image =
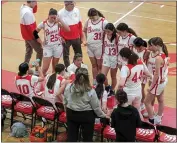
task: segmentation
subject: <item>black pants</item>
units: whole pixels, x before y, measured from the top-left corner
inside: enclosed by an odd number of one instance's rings
[[[81,126],[82,132],[83,142],[92,142],[93,140],[94,125],[95,121],[95,114],[93,110],[89,111],[74,111],[68,108],[67,109],[67,117],[68,133],[68,142],[76,142],[78,141],[79,129]]]
[[[64,49],[63,50],[63,58],[66,69],[70,64],[69,56],[70,54],[70,48],[71,44],[73,48],[75,54],[78,53],[82,54],[81,43],[80,39],[78,38],[79,39],[70,40],[66,40],[66,43],[63,44]]]

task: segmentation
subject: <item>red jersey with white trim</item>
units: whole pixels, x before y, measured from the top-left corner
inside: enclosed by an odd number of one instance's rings
[[[38,78],[39,79],[37,76],[31,75],[26,75],[24,76],[17,76],[15,77],[15,81],[17,88],[21,94],[28,96],[32,96],[31,97],[35,95],[36,95],[35,88],[38,82]]]
[[[118,42],[118,37],[115,38],[112,42],[108,39],[107,34],[106,34],[104,38],[104,53],[107,55],[113,56],[117,56],[118,54],[118,44],[117,46]]]
[[[49,23],[47,19],[46,21],[41,22],[38,26],[39,29],[43,29],[44,31],[44,44],[47,46],[56,45],[54,44],[59,44],[63,43],[61,41],[61,37],[59,35],[60,28],[58,23]]]
[[[134,65],[128,64],[122,67],[121,72],[121,76],[122,78],[126,78],[125,84],[124,87],[134,89],[141,88],[141,78],[143,74],[143,73],[145,70],[144,63],[140,60],[138,60],[137,65]]]
[[[45,86],[44,94],[46,98],[53,98],[54,99],[58,93],[59,89],[61,86],[62,82],[66,81],[65,80],[64,77],[63,77],[60,75],[58,75],[56,81],[52,90],[50,89],[48,89],[47,84],[48,80],[51,75],[47,75],[46,77],[46,81]]]
[[[161,56],[164,62],[164,63],[160,68],[160,75],[158,79],[158,84],[161,82],[166,80],[168,76],[168,72],[169,58],[167,57],[166,56],[164,53],[156,54],[158,55],[153,55],[153,52],[151,52],[149,56],[148,63],[147,61],[147,66],[151,74],[152,72],[153,76],[155,72],[155,66],[156,58],[157,56]]]
[[[108,23],[107,20],[106,20],[103,18],[99,18],[97,22],[93,23],[94,22],[90,19],[88,19],[88,21],[86,23],[86,27],[85,27],[87,30],[87,43],[90,44],[98,45],[102,45],[103,33],[105,32],[103,31],[106,24]]]
[[[132,51],[134,46],[133,42],[136,38],[134,35],[130,34],[129,33],[127,37],[122,37],[120,36],[118,43],[118,47],[119,53],[121,49],[126,47],[131,49]]]

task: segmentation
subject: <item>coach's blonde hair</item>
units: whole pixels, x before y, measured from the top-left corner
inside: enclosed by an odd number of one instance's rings
[[[78,68],[75,73],[76,74],[76,78],[73,84],[74,85],[70,87],[73,87],[73,92],[75,93],[79,93],[80,95],[84,95],[84,93],[90,91],[92,89],[89,78],[88,70],[85,68]]]

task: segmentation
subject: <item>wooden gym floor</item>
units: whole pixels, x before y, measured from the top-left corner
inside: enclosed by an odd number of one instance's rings
[[[130,27],[134,29],[139,36],[145,39],[150,39],[151,37],[158,36],[162,38],[167,44],[168,49],[170,56],[169,80],[168,84],[165,90],[165,105],[169,107],[176,108],[176,2],[144,2],[146,3],[135,2],[77,2],[76,5],[80,10],[83,22],[84,23],[86,22],[88,9],[93,7],[101,11],[104,15],[108,21],[113,23],[116,25],[121,22],[127,23]],[[25,44],[21,36],[19,22],[20,24],[20,6],[24,3],[20,2],[4,2],[2,6],[2,70],[18,73],[18,65],[23,62],[24,58],[25,50]],[[38,11],[35,15],[37,24],[38,24],[47,18],[49,9],[52,8],[59,10],[64,7],[62,2],[38,2]],[[90,78],[91,76],[91,65],[86,51],[86,47],[83,46],[82,48],[84,55],[84,63],[88,64],[89,68]],[[73,54],[73,50],[71,50],[71,54],[70,58],[72,61]],[[35,52],[34,52],[32,60],[35,60]],[[43,37],[43,32],[40,33],[41,37]],[[61,58],[60,62],[63,62]]]

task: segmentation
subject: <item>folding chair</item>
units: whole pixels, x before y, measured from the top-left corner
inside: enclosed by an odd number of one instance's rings
[[[169,126],[156,125],[156,127],[158,134],[158,142],[176,142],[177,130],[176,128],[168,127]]]
[[[25,119],[30,119],[31,121],[31,131],[34,125],[34,118],[36,107],[32,100],[31,101],[30,97],[17,93],[11,92],[10,95],[11,93],[11,98],[12,96],[13,100],[19,101],[17,102],[15,102],[14,105],[14,109],[12,111],[12,117],[11,121],[12,123],[10,124],[13,124],[13,120],[14,112],[18,112],[22,114],[24,119],[27,120]],[[31,118],[25,118],[27,117],[23,115],[31,116]]]
[[[32,97],[32,98],[35,103],[37,107],[36,111],[35,120],[36,122],[36,115],[41,117],[45,118],[45,119],[53,122],[53,129],[52,133],[53,135],[53,139],[54,141],[55,133],[55,123],[58,116],[58,113],[53,104],[49,101],[45,99],[35,96]],[[35,126],[35,123],[34,124]]]
[[[141,125],[140,127],[136,129],[136,139],[137,141],[148,142],[153,142],[157,141],[157,132],[155,126],[149,123],[145,122],[142,121]]]
[[[67,126],[66,122],[67,124],[66,113],[64,109],[64,106],[62,102],[56,102],[55,105],[58,111],[57,124],[56,137],[58,133],[58,128],[60,124],[63,128],[64,126],[67,131]]]

